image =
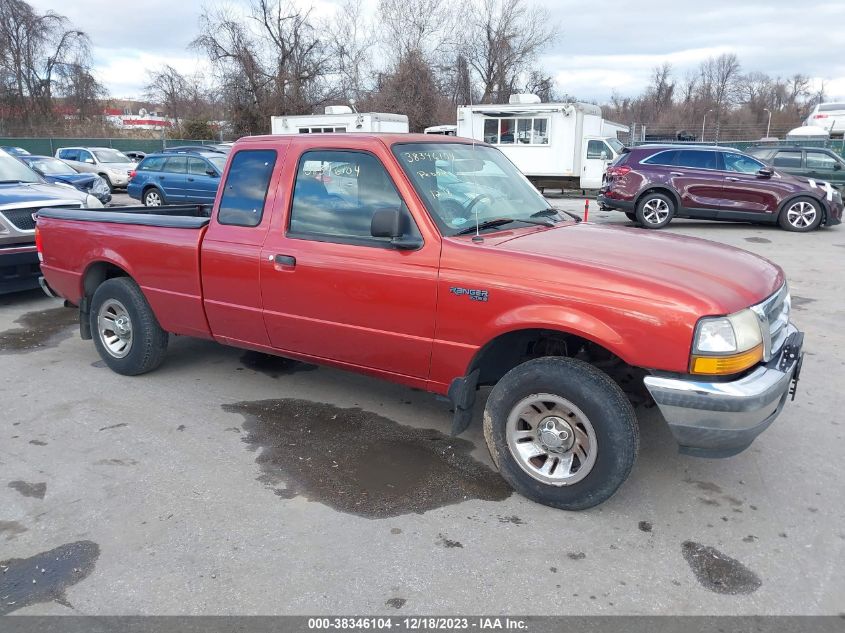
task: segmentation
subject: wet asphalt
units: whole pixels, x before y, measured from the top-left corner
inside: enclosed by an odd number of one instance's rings
[[[845,612],[845,478],[841,383],[845,372],[845,287],[839,267],[845,252],[845,227],[796,236],[772,227],[676,221],[669,230],[739,246],[768,257],[786,269],[793,295],[793,319],[806,333],[806,359],[797,398],[747,452],[723,461],[680,456],[657,410],[638,407],[642,448],[631,478],[609,502],[588,512],[568,513],[533,504],[508,489],[494,471],[480,432],[481,401],[472,427],[462,438],[449,438],[449,403],[432,395],[345,372],[292,362],[180,337],[172,339],[167,362],[155,373],[135,378],[120,377],[103,366],[91,343],[79,340],[72,310],[35,292],[0,297],[0,614],[319,614],[356,613],[415,614],[837,614]],[[591,221],[630,226],[622,214],[601,212],[591,205]],[[550,198],[554,205],[583,213],[583,199]]]

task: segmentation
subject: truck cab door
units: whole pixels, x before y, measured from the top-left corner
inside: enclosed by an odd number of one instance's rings
[[[383,146],[374,143],[357,150],[310,149],[288,159],[290,172],[286,182],[294,182],[286,208],[290,210],[272,227],[262,250],[261,273],[265,323],[272,345],[284,356],[286,352],[372,370],[384,375],[424,379],[429,375],[436,313],[439,242],[424,241],[399,189],[383,163],[390,158]],[[399,210],[405,226],[403,234],[418,243],[398,249],[389,238],[376,238],[371,235],[372,215],[381,209]]]
[[[269,347],[270,343],[266,330],[262,313],[261,284],[261,248],[267,235],[277,201],[277,192],[281,168],[287,145],[280,139],[269,148],[265,144],[254,147],[247,145],[237,150],[231,157],[218,194],[216,207],[201,246],[201,269],[204,305],[209,327],[215,338],[221,342],[239,346]]]
[[[592,138],[584,138],[581,152],[582,160],[581,162],[582,166],[580,180],[580,187],[584,189],[597,189],[601,187],[602,179],[608,164],[612,160],[613,156],[612,150],[606,145],[602,139]]]

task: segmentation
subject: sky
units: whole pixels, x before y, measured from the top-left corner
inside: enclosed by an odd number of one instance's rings
[[[678,80],[708,57],[732,51],[738,55],[744,70],[786,77],[800,72],[811,77],[816,88],[823,82],[828,99],[845,99],[845,58],[841,41],[845,15],[845,1],[802,0],[604,0],[593,5],[583,0],[540,0],[560,27],[560,37],[538,58],[538,69],[554,77],[558,89],[581,100],[606,102],[614,91],[623,96],[636,96],[647,85],[652,67],[669,61]],[[125,4],[107,0],[74,0],[70,3],[51,0],[28,0],[41,11],[51,9],[68,17],[74,25],[90,35],[96,76],[115,98],[141,98],[148,72],[168,63],[186,74],[207,66],[207,62],[187,45],[197,35],[198,19],[204,0],[154,0]],[[294,0],[304,7],[313,5],[317,15],[331,16],[339,11],[335,0]],[[378,0],[364,0],[366,8],[372,13]],[[234,0],[234,4],[246,4],[247,0]]]

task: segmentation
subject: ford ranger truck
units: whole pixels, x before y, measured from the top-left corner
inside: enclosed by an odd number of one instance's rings
[[[79,307],[82,338],[91,339],[105,364],[120,374],[137,376],[163,363],[170,335],[189,335],[238,347],[358,372],[447,396],[454,406],[452,433],[460,433],[470,424],[478,388],[492,386],[483,414],[483,430],[492,458],[504,479],[525,497],[560,509],[585,509],[607,500],[629,476],[638,450],[638,426],[631,399],[653,398],[684,453],[708,457],[739,454],[777,418],[792,392],[801,367],[803,335],[790,322],[790,297],[783,271],[767,260],[738,249],[698,239],[585,223],[554,209],[497,149],[471,140],[415,135],[322,134],[318,135],[249,137],[237,141],[229,157],[213,207],[128,208],[99,211],[45,209],[38,214],[38,239],[46,288]]]

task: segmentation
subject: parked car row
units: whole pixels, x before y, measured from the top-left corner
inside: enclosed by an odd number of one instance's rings
[[[665,227],[676,217],[685,218],[778,224],[786,230],[804,232],[841,223],[843,208],[842,194],[828,182],[789,174],[778,166],[772,166],[732,148],[682,145],[644,145],[626,150],[607,168],[598,198],[602,208],[622,211],[631,220],[646,228],[657,229]],[[776,148],[770,154],[773,164],[782,149]],[[801,160],[806,161],[808,150],[798,150]]]
[[[0,151],[0,294],[38,287],[40,271],[35,242],[35,213],[43,208],[54,207],[83,209],[103,208],[103,203],[94,195],[71,184],[57,180],[49,182],[28,166],[24,159],[53,158],[22,155],[14,156],[5,151]]]

